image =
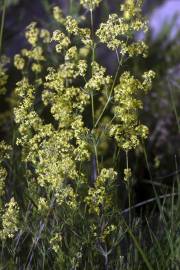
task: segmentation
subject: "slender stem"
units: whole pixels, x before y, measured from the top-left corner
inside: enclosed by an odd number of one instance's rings
[[[128,151],[126,151],[126,167],[128,170],[129,166],[129,162],[128,155]]]
[[[73,5],[72,0],[70,0],[70,8],[69,9],[71,15],[72,13],[72,9]]]
[[[120,61],[117,62],[119,63],[118,66],[113,82],[112,87],[111,87],[109,95],[106,103],[101,113],[96,122],[94,127],[96,128],[102,117],[107,107],[108,106],[111,99],[112,93],[116,82],[120,67],[122,64],[123,59],[122,57]]]
[[[153,270],[153,268],[150,263],[149,260],[141,246],[138,240],[135,235],[134,235],[132,231],[128,225],[128,223],[127,225],[124,219],[124,225],[126,226],[127,230],[127,231],[132,239],[137,249],[142,257],[143,261],[144,259],[144,263],[145,263],[148,270]]]
[[[97,144],[98,144],[102,136],[103,135],[104,135],[108,128],[111,124],[115,118],[115,116],[113,116],[111,120],[107,123],[105,127],[101,132],[97,139]]]
[[[131,207],[131,185],[130,180],[129,178],[127,182],[128,188],[128,203],[130,209]],[[127,171],[129,168],[129,164],[128,151],[126,151],[126,167]],[[131,224],[131,212],[129,212],[129,224]]]
[[[117,55],[118,65],[120,62],[120,60],[117,48],[116,50],[116,57]]]
[[[5,18],[6,8],[6,0],[4,0],[4,2],[2,12],[1,24],[0,31],[0,52],[1,54],[2,46],[3,33],[4,27]]]
[[[92,116],[93,128],[94,126],[95,119],[94,108],[94,100],[93,93],[92,90],[90,94],[91,98],[91,104]]]
[[[108,260],[107,247],[106,248],[106,253],[104,257],[105,261],[105,270],[108,270],[109,269],[108,264]]]
[[[92,46],[92,63],[91,63],[92,65],[95,59],[95,50],[94,33],[94,27],[93,16],[93,12],[91,8],[90,12],[91,24],[91,30]],[[94,148],[95,156],[96,166],[95,171],[96,169],[95,175],[99,174],[99,167],[98,154],[96,141],[93,139]],[[91,102],[92,118],[92,125],[93,125],[92,129],[94,129],[95,117],[94,99],[93,91],[92,90],[90,94],[91,98]],[[91,71],[92,73],[92,77],[93,75],[93,71]]]
[[[95,51],[94,36],[94,27],[93,16],[93,12],[91,8],[90,12],[91,22],[91,35],[93,44],[92,45],[92,63],[94,62],[95,56]],[[93,128],[94,126],[95,119],[94,104],[94,100],[93,91],[91,91],[91,104],[92,114]]]
[[[97,174],[99,175],[99,166],[98,155],[97,148],[97,144],[94,144],[94,148],[95,152],[96,160]]]
[[[150,167],[148,159],[147,152],[145,147],[144,142],[142,142],[143,144],[143,149],[145,158],[146,164],[148,171],[151,181],[153,181],[153,177],[152,176]]]
[[[176,106],[174,97],[173,92],[172,86],[171,85],[169,81],[168,82],[168,83],[170,95],[171,100],[173,109],[177,124],[178,130],[179,134],[180,132],[180,126],[178,114]]]
[[[94,61],[95,57],[95,49],[94,34],[94,27],[93,12],[91,8],[90,12],[91,22],[91,36],[93,44],[92,49],[92,63]]]
[[[176,179],[178,191],[179,195],[180,193],[180,179],[178,173],[176,175]],[[175,154],[175,164],[176,172],[178,172],[177,156]],[[180,202],[180,196],[178,196],[178,206]]]
[[[129,212],[130,211],[143,206],[157,201],[157,198],[155,197],[153,197],[149,199],[141,202],[134,205],[129,208],[127,208],[120,212],[120,215],[122,215]],[[160,199],[171,198],[173,196],[177,196],[179,195],[178,191],[177,193],[169,193],[164,195],[160,195],[159,198]]]

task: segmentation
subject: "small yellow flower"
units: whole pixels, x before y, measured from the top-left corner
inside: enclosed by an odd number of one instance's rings
[[[11,200],[5,206],[5,211],[3,215],[2,216],[2,228],[4,228],[0,231],[0,235],[1,239],[12,238],[13,238],[15,234],[18,230],[18,226],[19,220],[18,218],[19,214],[19,208],[17,204],[14,199],[15,198],[11,198]]]
[[[36,22],[32,22],[29,26],[27,26],[25,34],[27,40],[33,47],[36,46],[38,39],[40,30],[39,32],[39,29],[37,28],[37,24]]]
[[[124,180],[127,181],[131,178],[132,174],[132,172],[130,168],[126,168],[125,170],[124,168]]]
[[[90,10],[92,10],[99,6],[99,5],[102,0],[80,0],[80,4],[84,6],[86,8]]]
[[[51,40],[50,33],[47,29],[41,29],[40,32],[40,37],[43,41],[43,43],[50,43]]]
[[[51,247],[54,251],[56,253],[57,253],[61,250],[62,240],[62,235],[59,233],[55,233],[53,237],[50,239],[50,243]]]
[[[25,60],[18,54],[17,53],[14,57],[14,66],[19,70],[23,70],[23,69],[25,65]]]
[[[53,9],[53,16],[55,20],[59,23],[63,23],[64,22],[64,18],[62,10],[57,6],[56,5]]]

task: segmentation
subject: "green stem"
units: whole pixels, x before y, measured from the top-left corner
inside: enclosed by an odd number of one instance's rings
[[[145,263],[148,270],[153,270],[153,268],[150,263],[146,255],[140,245],[139,241],[138,241],[129,227],[126,223],[124,219],[124,223],[127,229],[127,231],[132,239],[138,251],[143,259],[144,263]]]
[[[104,135],[106,131],[107,131],[109,126],[111,126],[112,123],[115,118],[115,116],[113,116],[111,120],[109,120],[111,121],[107,123],[105,127],[101,132],[97,139],[97,145],[98,145],[102,136],[103,135]]]
[[[129,162],[128,155],[128,151],[126,151],[126,167],[128,170],[129,166]]]
[[[91,22],[91,32],[92,44],[93,42],[92,47],[92,63],[94,62],[95,58],[95,50],[94,33],[94,27],[93,16],[93,12],[91,8],[90,12]],[[93,128],[91,129],[94,129],[95,117],[94,101],[94,97],[93,92],[92,90],[90,94],[91,98],[91,104],[92,116]],[[96,140],[95,142],[93,138],[93,140],[94,148],[96,164],[96,169],[98,175],[99,173],[99,167],[98,154]]]
[[[2,46],[3,33],[4,27],[5,18],[6,8],[6,1],[8,0],[4,0],[2,12],[1,24],[0,31],[0,52],[1,54]]]
[[[97,175],[98,174],[99,176],[99,164],[98,157],[97,146],[98,145],[94,144],[94,148],[96,159]]]
[[[90,94],[91,98],[91,106],[92,116],[93,128],[94,126],[95,119],[94,108],[94,100],[93,93],[92,90]]]
[[[69,14],[73,15],[72,14],[72,10],[73,4],[72,0],[70,0],[70,3]]]
[[[94,34],[94,25],[93,16],[93,12],[94,11],[90,10],[91,24],[91,35],[93,43],[92,50],[92,63],[94,61],[95,57],[95,49]]]
[[[170,95],[171,100],[173,109],[177,124],[178,130],[179,134],[180,132],[180,127],[178,114],[176,106],[174,97],[173,92],[172,86],[171,85],[169,81],[168,82],[168,83]]]
[[[162,220],[164,224],[165,234],[167,238],[170,250],[171,250],[171,254],[173,254],[174,250],[173,245],[171,234],[170,234],[167,222],[164,214],[163,207],[161,206],[160,197],[162,196],[159,196],[154,185],[153,184],[153,189],[156,199],[157,203],[162,219]],[[147,153],[145,146],[144,147],[144,153],[147,166],[151,180],[152,182],[153,180],[151,172],[149,163]]]
[[[118,66],[113,82],[112,87],[111,87],[109,95],[106,103],[101,113],[96,122],[94,126],[96,128],[102,117],[105,111],[108,106],[111,99],[112,93],[114,89],[115,84],[116,82],[120,67],[121,67],[122,63],[122,59],[123,61],[122,57],[120,62],[118,59],[118,64],[119,62]]]
[[[130,179],[131,181],[130,177],[127,182],[128,190],[128,203],[130,209],[131,207],[131,186]],[[129,164],[128,151],[126,151],[126,167],[127,171],[129,168]],[[131,224],[131,211],[129,211],[129,224]]]
[[[91,35],[93,44],[92,45],[92,63],[94,62],[95,56],[95,50],[94,35],[94,29],[93,16],[93,12],[94,11],[90,10],[91,24]],[[95,117],[94,106],[94,100],[93,91],[91,91],[91,104],[92,114],[93,128],[94,128]]]

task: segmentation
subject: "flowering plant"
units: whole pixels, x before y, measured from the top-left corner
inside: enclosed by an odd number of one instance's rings
[[[15,144],[19,152],[19,163],[23,170],[23,201],[24,209],[19,209],[13,196],[7,205],[2,216],[2,228],[0,236],[4,240],[15,237],[19,239],[15,249],[19,248],[25,234],[30,235],[32,246],[24,264],[27,268],[32,264],[42,267],[41,262],[34,261],[33,256],[39,245],[43,245],[49,257],[44,261],[47,266],[53,261],[53,269],[101,269],[98,262],[107,269],[108,265],[113,269],[114,262],[110,260],[111,254],[118,257],[121,252],[119,243],[123,236],[122,223],[120,212],[120,200],[117,195],[120,182],[130,183],[132,174],[128,159],[128,152],[138,147],[143,139],[148,136],[148,128],[139,122],[138,111],[143,108],[141,96],[149,91],[155,74],[151,71],[146,71],[141,78],[137,78],[128,71],[122,72],[121,68],[127,59],[140,55],[147,57],[147,45],[142,41],[134,41],[134,34],[138,31],[147,31],[147,23],[141,14],[142,0],[126,0],[119,10],[119,14],[110,14],[106,22],[101,23],[96,31],[94,27],[93,20],[93,10],[100,5],[101,0],[81,0],[80,4],[91,14],[91,28],[84,27],[84,17],[64,16],[62,10],[58,7],[54,7],[53,16],[59,26],[52,34],[46,29],[38,28],[34,21],[27,27],[25,35],[30,46],[14,56],[14,64],[21,74],[21,80],[17,82],[15,92],[17,99],[14,111],[14,119],[17,126],[17,136]],[[117,72],[113,75],[108,74],[107,69],[98,62],[97,49],[102,44],[117,55]],[[118,179],[119,172],[115,163],[121,150],[126,153],[126,166],[124,170],[124,178]],[[46,52],[54,52],[58,60],[51,65],[47,67],[46,58]],[[113,149],[110,160],[106,158],[109,148]],[[4,152],[8,147],[2,144],[1,148],[2,158]],[[1,171],[2,179],[7,177],[4,167]],[[3,199],[4,189],[3,179],[0,189]],[[115,267],[121,267],[123,262],[119,261]],[[3,210],[3,201],[1,205]]]

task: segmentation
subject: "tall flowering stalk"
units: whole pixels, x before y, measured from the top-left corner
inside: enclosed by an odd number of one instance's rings
[[[108,257],[114,250],[119,254],[117,244],[123,236],[121,220],[117,215],[120,209],[117,193],[117,172],[114,168],[113,158],[108,166],[105,159],[109,143],[114,139],[117,150],[125,151],[127,159],[127,166],[124,172],[124,178],[118,181],[128,181],[132,174],[128,160],[128,151],[137,148],[140,144],[141,140],[147,138],[148,128],[140,123],[138,113],[143,107],[141,96],[150,90],[154,75],[154,71],[147,71],[138,79],[128,71],[121,73],[121,68],[127,59],[138,55],[147,56],[147,45],[142,41],[134,41],[134,34],[138,31],[147,31],[147,23],[141,13],[142,1],[126,0],[119,10],[119,14],[110,14],[106,22],[101,23],[95,32],[93,24],[93,10],[100,5],[101,0],[81,0],[80,4],[91,14],[91,29],[82,27],[82,18],[77,18],[70,16],[65,17],[59,7],[53,8],[53,16],[60,27],[51,34],[47,29],[39,29],[34,21],[27,27],[25,35],[31,49],[24,49],[14,57],[14,66],[21,71],[22,79],[17,83],[15,91],[18,100],[14,110],[14,118],[18,128],[18,133],[16,144],[21,152],[21,162],[25,168],[25,183],[24,188],[27,195],[24,202],[29,212],[26,216],[26,222],[32,218],[33,222],[31,230],[34,226],[40,228],[37,235],[32,235],[33,244],[27,260],[29,266],[32,262],[32,257],[40,239],[45,243],[46,248],[51,250],[52,254],[56,253],[54,264],[58,263],[62,269],[88,269],[97,263],[99,256],[104,257],[104,264],[108,270],[109,261]],[[118,70],[113,76],[108,74],[106,68],[99,63],[96,57],[96,48],[101,42],[117,55]],[[59,61],[47,67],[47,51],[53,51]],[[8,211],[20,211],[12,200],[4,217],[8,217]],[[10,230],[6,235],[14,236],[17,229],[17,223],[14,221],[14,230]],[[3,222],[3,226],[7,226],[7,222]],[[107,112],[112,111],[107,118]]]

